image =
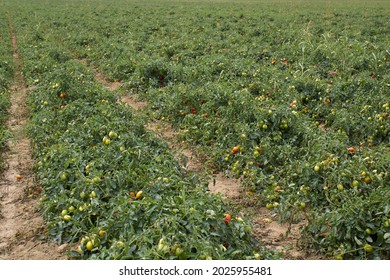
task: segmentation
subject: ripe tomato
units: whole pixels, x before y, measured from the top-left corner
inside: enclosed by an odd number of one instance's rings
[[[348,150],[351,154],[355,153],[355,148],[354,147],[350,147],[349,149],[348,147]]]
[[[225,214],[225,217],[224,221],[226,225],[228,225],[230,220],[231,220],[231,215],[229,214]]]
[[[233,154],[235,154],[239,152],[240,151],[240,147],[239,146],[235,146],[235,148],[234,146],[231,152]]]

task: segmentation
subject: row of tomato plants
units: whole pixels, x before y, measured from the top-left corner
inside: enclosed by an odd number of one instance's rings
[[[10,136],[9,130],[6,127],[5,123],[8,116],[7,111],[10,105],[9,92],[12,81],[14,71],[13,69],[12,50],[10,29],[8,25],[8,20],[7,15],[3,10],[0,14],[0,170],[3,168],[4,164],[2,157],[2,153],[6,147],[6,143]]]
[[[340,10],[330,9],[324,15],[319,4],[309,11],[298,6],[286,13],[271,9],[265,14],[245,5],[239,10],[230,6],[217,8],[213,14],[206,12],[205,7],[158,5],[153,1],[125,9],[122,2],[107,9],[103,8],[108,4],[97,1],[94,10],[89,6],[82,7],[76,12],[72,6],[68,7],[72,12],[61,18],[54,7],[51,14],[46,14],[48,25],[56,29],[46,36],[57,41],[64,32],[68,35],[61,38],[64,45],[114,80],[121,80],[129,93],[138,93],[149,101],[151,115],[168,120],[181,129],[183,138],[207,150],[210,145],[214,148],[212,154],[216,168],[236,177],[242,178],[242,185],[268,208],[279,213],[282,220],[295,221],[303,216],[310,221],[303,233],[305,246],[338,258],[388,258],[390,249],[389,156],[389,105],[387,97],[389,93],[389,54],[386,48],[385,25],[376,25],[384,16],[383,11],[371,7],[372,14],[363,14],[358,5],[347,18],[343,17],[347,12],[343,6]],[[359,27],[362,15],[367,24],[357,34],[352,27]],[[113,20],[105,24],[100,21],[102,16]],[[157,22],[153,19],[156,14],[160,15]],[[292,28],[285,29],[286,24]]]
[[[103,87],[80,61],[73,59],[68,51],[47,38],[45,33],[33,29],[36,23],[29,15],[31,10],[13,7],[13,11],[20,53],[23,60],[23,73],[28,84],[34,84],[35,88],[29,92],[28,102],[31,114],[29,128],[36,165],[37,180],[42,190],[40,206],[46,225],[44,233],[58,242],[76,244],[77,249],[70,252],[72,257],[86,259],[244,259],[277,258],[277,254],[262,247],[252,236],[250,223],[223,204],[220,198],[209,193],[206,184],[193,175],[185,173],[169,151],[167,144],[145,129],[145,119],[134,115],[131,109],[117,102],[118,96]]]

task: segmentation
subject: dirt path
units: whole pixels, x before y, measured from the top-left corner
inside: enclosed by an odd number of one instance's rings
[[[5,154],[4,157],[6,167],[0,179],[0,259],[47,259],[51,260],[56,259],[66,259],[66,245],[60,246],[48,243],[43,239],[38,239],[43,229],[43,220],[37,209],[38,198],[41,188],[35,184],[34,177],[32,173],[33,161],[31,157],[30,142],[26,135],[26,125],[28,113],[26,105],[26,98],[30,89],[25,87],[24,79],[21,72],[22,66],[22,62],[19,57],[17,45],[17,39],[13,28],[11,19],[8,20],[12,35],[12,42],[14,63],[16,67],[13,86],[12,85],[10,94],[11,104],[7,126],[11,130],[13,137],[8,143],[8,149]]]
[[[274,249],[283,252],[284,258],[293,259],[317,259],[321,258],[320,256],[308,255],[303,251],[299,250],[298,245],[301,229],[304,225],[304,222],[290,225],[279,223],[276,215],[271,212],[264,207],[259,206],[254,199],[250,199],[240,185],[240,179],[229,178],[222,173],[208,175],[209,181],[209,190],[213,193],[219,193],[227,201],[241,205],[245,210],[245,216],[249,217],[253,225],[253,232],[256,238],[264,243],[267,248]],[[203,176],[210,173],[211,169],[207,164],[207,159],[201,155],[192,147],[183,142],[178,141],[179,132],[173,129],[168,123],[157,120],[149,120],[146,128],[157,136],[165,140],[185,171],[194,172],[199,175]],[[141,112],[146,108],[147,103],[138,99],[136,95],[125,95],[120,97],[120,101],[131,107],[136,111]],[[112,91],[122,88],[119,82],[111,83],[105,79],[103,75],[95,71],[95,79]]]

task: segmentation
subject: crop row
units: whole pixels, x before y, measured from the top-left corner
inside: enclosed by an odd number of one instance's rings
[[[8,131],[5,126],[5,122],[7,118],[7,110],[9,106],[9,88],[12,82],[13,72],[12,50],[11,41],[11,35],[9,31],[8,20],[6,14],[2,12],[0,15],[0,170],[2,169],[4,164],[1,155],[4,150],[7,140],[10,136]]]
[[[314,6],[306,10],[302,6],[292,7],[285,13],[264,4],[267,9],[253,9],[253,4],[244,5],[239,9],[230,5],[214,7],[213,13],[207,12],[207,3],[196,7],[188,3],[179,6],[153,1],[125,6],[126,1],[115,5],[96,1],[96,7],[67,5],[68,12],[60,17],[58,8],[52,6],[50,14],[43,10],[47,34],[39,33],[42,38],[62,42],[63,46],[96,67],[112,80],[120,80],[128,93],[137,93],[148,100],[151,115],[171,122],[182,131],[182,138],[206,149],[212,146],[212,157],[217,169],[241,179],[249,194],[255,194],[271,211],[277,211],[282,220],[295,221],[305,216],[309,223],[304,232],[303,245],[338,258],[388,258],[390,247],[389,133],[390,129],[389,88],[390,59],[387,34],[390,29],[385,19],[387,5],[380,9],[373,5],[366,14],[358,4],[352,11],[350,7]],[[63,52],[57,52],[58,60],[67,59]]]
[[[70,53],[55,42],[47,39],[46,34],[34,29],[36,22],[29,16],[30,10],[13,9],[20,53],[23,60],[23,72],[26,80],[37,85],[30,93],[28,102],[31,114],[29,128],[36,165],[37,178],[42,190],[40,205],[46,225],[45,234],[59,242],[76,244],[78,248],[71,252],[73,258],[92,259],[244,259],[275,258],[274,253],[264,250],[252,236],[250,223],[227,208],[218,196],[211,195],[207,190],[207,185],[195,176],[185,173],[169,151],[166,143],[156,138],[144,128],[145,120],[133,114],[132,110],[118,103],[118,96],[103,87],[80,61],[73,59]]]

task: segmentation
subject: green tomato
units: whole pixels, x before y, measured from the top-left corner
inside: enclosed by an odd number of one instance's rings
[[[108,136],[112,139],[116,139],[118,136],[116,132],[112,131],[110,131]]]
[[[63,217],[64,221],[68,221],[67,222],[71,220],[71,216],[69,215],[64,215]]]
[[[64,181],[67,179],[67,174],[64,172],[62,172],[60,176],[60,178],[63,182]]]
[[[371,246],[373,245],[367,244],[365,244],[364,249],[367,253],[372,253],[374,250],[375,249]]]
[[[176,247],[175,254],[175,255],[179,257],[183,255],[184,251],[182,248],[178,247],[177,249]]]
[[[370,228],[366,228],[365,231],[365,232],[367,235],[371,235],[372,234],[372,230]]]
[[[96,196],[96,195],[95,191],[92,191],[89,196],[91,198],[95,198]]]

